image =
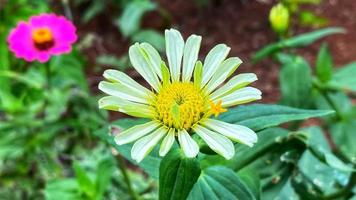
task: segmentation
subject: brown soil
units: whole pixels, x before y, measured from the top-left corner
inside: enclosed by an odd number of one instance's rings
[[[267,44],[277,40],[269,25],[268,18],[269,9],[276,3],[272,0],[211,0],[208,5],[204,7],[200,7],[192,1],[180,0],[173,1],[167,0],[159,0],[159,5],[171,15],[171,26],[180,30],[183,34],[186,37],[193,33],[198,34],[203,36],[201,55],[205,55],[213,46],[219,43],[225,43],[232,48],[229,56],[238,56],[245,62],[236,72],[253,72],[257,74],[259,79],[254,85],[263,91],[263,98],[262,102],[270,103],[278,101],[279,97],[278,74],[279,66],[274,63],[269,59],[264,60],[257,64],[253,65],[250,61],[253,54]],[[319,15],[326,17],[329,21],[329,26],[338,26],[343,27],[347,30],[347,34],[331,36],[318,42],[307,48],[303,48],[300,52],[312,63],[314,63],[315,57],[320,46],[321,42],[328,42],[335,61],[336,65],[341,65],[346,64],[356,59],[356,41],[355,37],[356,25],[356,2],[353,0],[324,0],[319,6],[310,6],[306,8],[312,10]],[[129,44],[128,40],[122,37],[116,27],[111,24],[110,14],[106,13],[94,21],[86,25],[80,25],[80,35],[89,32],[93,32],[97,36],[92,47],[84,51],[89,57],[90,65],[94,65],[96,56],[106,53],[119,56],[127,52]],[[157,29],[162,31],[169,26],[162,25],[162,19],[158,14],[153,12],[147,15],[143,23],[143,26]],[[89,66],[89,81],[95,93],[98,82],[102,79],[101,74],[104,69],[103,67],[97,71],[92,70],[94,66]],[[130,75],[141,82],[142,80],[138,74],[133,70],[129,70]],[[296,28],[295,33],[304,32],[310,30],[305,28]]]

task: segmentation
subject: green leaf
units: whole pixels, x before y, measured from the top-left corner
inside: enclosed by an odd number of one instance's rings
[[[61,200],[65,199],[78,200],[82,200],[77,181],[74,179],[59,179],[57,180],[49,181],[46,185],[44,193],[47,200]]]
[[[251,167],[246,167],[238,172],[238,177],[242,178],[241,179],[251,191],[255,198],[256,199],[260,199],[261,188],[260,183],[260,177],[258,172],[259,171]]]
[[[285,106],[278,105],[260,104],[253,104],[246,106],[239,106],[235,108],[229,109],[228,112],[221,114],[220,119],[226,122],[240,124],[248,127],[256,131],[275,126],[288,122],[298,120],[302,120],[314,117],[320,117],[332,114],[335,111],[329,110],[309,110],[293,108]]]
[[[285,48],[290,48],[303,47],[308,45],[323,37],[334,34],[340,33],[344,33],[345,31],[344,29],[335,27],[331,27],[333,28],[326,28],[307,33],[302,34],[291,38],[279,41],[280,42],[270,44],[266,46],[255,54],[253,58],[253,62],[257,62],[262,59]]]
[[[134,42],[138,42],[143,43],[141,42],[146,42],[150,44],[158,50],[158,51],[163,52],[165,48],[165,41],[164,36],[160,33],[154,30],[142,30],[133,35],[132,40]]]
[[[161,157],[159,157],[158,153],[158,149],[156,148],[148,155],[146,156],[144,160],[139,163],[138,163],[131,159],[131,149],[133,144],[117,145],[114,140],[114,137],[110,134],[110,130],[107,128],[103,128],[93,133],[101,139],[107,142],[113,147],[128,160],[132,163],[135,164],[139,166],[147,173],[152,177],[156,179],[158,179],[159,175],[159,166],[161,161]],[[123,120],[118,120],[110,124],[116,127],[121,129],[118,131],[122,131],[131,127],[135,125],[141,124],[147,122],[147,120],[143,119],[138,120],[134,119],[121,119]]]
[[[188,200],[205,200],[209,199],[218,200],[224,200],[241,199],[245,200],[256,199],[252,192],[242,180],[242,179],[237,176],[234,171],[225,167],[219,166],[215,166],[206,169],[202,173],[194,187],[189,195]]]
[[[306,60],[298,56],[293,58],[291,62],[283,63],[283,67],[280,72],[280,83],[282,100],[282,104],[294,107],[303,108],[308,108],[310,104],[310,100],[312,84],[312,76],[310,67]]]
[[[301,11],[299,15],[299,21],[302,25],[307,26],[311,26],[316,28],[319,27],[326,26],[328,24],[328,20],[326,18],[318,16],[313,13],[309,11]]]
[[[131,1],[125,8],[121,16],[116,20],[115,24],[117,24],[120,30],[125,37],[131,36],[139,30],[142,16],[147,12],[155,9],[156,5],[152,2],[147,0],[143,0],[141,1]]]
[[[338,70],[335,71],[333,76],[329,83],[332,87],[335,87],[344,90],[349,90],[355,92],[356,90],[356,80],[355,76],[356,72],[356,62],[353,62],[342,67]]]
[[[196,182],[201,172],[198,161],[194,158],[186,158],[179,150],[175,150],[170,152],[169,154],[162,159],[160,167],[159,184],[159,199],[164,200],[168,199],[181,200],[185,200],[189,194],[193,186]]]
[[[353,119],[345,121],[344,121],[332,124],[330,130],[333,140],[344,155],[348,156],[350,160],[355,160],[356,156],[355,134],[356,126],[356,121]]]
[[[89,176],[89,174],[79,165],[80,164],[75,162],[73,166],[76,174],[76,179],[77,179],[80,190],[89,197],[93,198],[95,195],[95,185],[93,181]]]
[[[112,158],[107,158],[102,160],[98,163],[96,174],[96,193],[97,199],[103,199],[102,197],[103,195],[110,183],[110,180],[113,175],[115,168],[115,164]]]
[[[329,51],[328,46],[324,43],[320,49],[317,57],[316,66],[316,74],[318,78],[321,82],[326,82],[330,80],[332,76],[333,64],[332,58]]]

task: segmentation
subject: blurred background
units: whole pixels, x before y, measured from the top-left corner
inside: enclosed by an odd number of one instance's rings
[[[352,0],[174,0],[4,0],[0,0],[0,149],[0,199],[131,199],[129,194],[131,189],[125,183],[128,173],[135,188],[144,199],[157,199],[157,186],[155,181],[119,155],[105,143],[100,141],[95,133],[108,125],[109,121],[127,117],[118,113],[99,111],[96,103],[101,95],[96,85],[103,79],[102,74],[105,69],[117,69],[126,72],[141,84],[146,84],[141,77],[130,65],[127,54],[129,46],[136,42],[149,42],[164,55],[164,30],[172,27],[179,30],[186,39],[191,33],[203,36],[200,57],[201,61],[211,48],[219,43],[224,43],[231,47],[230,56],[238,56],[244,62],[236,72],[255,72],[260,79],[253,85],[263,92],[262,103],[277,103],[281,99],[280,82],[280,65],[273,56],[266,55],[261,59],[256,59],[256,53],[269,44],[286,40],[295,36],[327,27],[342,27],[347,32],[328,36],[294,48],[290,51],[303,57],[310,65],[313,72],[318,59],[319,50],[323,43],[328,43],[328,54],[332,55],[332,64],[335,69],[356,60],[356,1]],[[37,62],[29,63],[16,59],[8,49],[6,39],[9,32],[21,20],[28,20],[29,16],[45,12],[52,12],[65,16],[74,22],[79,38],[70,54],[52,58],[49,64],[53,78],[49,81],[45,79],[46,69]],[[282,2],[289,15],[289,19],[282,31],[275,27],[285,19],[271,19],[271,8]],[[342,150],[348,156],[354,156],[355,149],[350,136],[339,141],[349,141]],[[351,93],[350,106],[354,110],[355,93]],[[129,166],[129,171],[117,170],[124,166]],[[311,108],[316,106],[304,106],[302,101],[299,107]],[[307,124],[317,124],[320,122],[311,120]],[[354,129],[348,126],[349,131]]]

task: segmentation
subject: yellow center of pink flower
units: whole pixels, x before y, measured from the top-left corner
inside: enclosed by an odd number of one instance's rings
[[[32,38],[37,49],[42,50],[47,50],[54,46],[54,40],[53,35],[50,29],[46,28],[38,28],[32,31]]]

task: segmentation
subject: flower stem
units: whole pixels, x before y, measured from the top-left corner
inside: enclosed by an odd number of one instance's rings
[[[124,160],[122,156],[120,154],[116,156],[119,166],[120,169],[124,177],[124,180],[127,186],[128,190],[129,193],[134,200],[141,200],[141,199],[137,193],[133,190],[131,181],[127,171],[127,168]]]

